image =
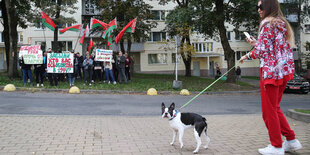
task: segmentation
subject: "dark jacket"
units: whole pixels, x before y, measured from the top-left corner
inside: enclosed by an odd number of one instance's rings
[[[236,75],[241,75],[241,70],[242,69],[238,68],[236,70]]]
[[[122,69],[126,68],[125,67],[125,56],[120,56],[119,64],[119,68]]]
[[[26,64],[24,63],[24,59],[23,58],[19,60],[19,65],[20,65],[22,69],[29,70],[31,70],[31,65],[30,64]]]

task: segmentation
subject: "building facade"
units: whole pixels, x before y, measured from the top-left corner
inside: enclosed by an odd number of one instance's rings
[[[134,61],[134,72],[151,73],[161,73],[172,74],[175,72],[176,58],[177,56],[178,74],[184,75],[185,71],[185,67],[180,55],[176,55],[175,43],[164,30],[166,25],[165,20],[168,13],[175,8],[177,4],[170,2],[164,6],[158,4],[158,0],[145,0],[146,3],[153,6],[152,11],[154,18],[149,20],[153,20],[158,23],[157,27],[152,29],[148,40],[142,43],[132,43],[130,56],[131,55]],[[203,35],[196,32],[193,32],[190,38],[196,52],[192,59],[191,67],[192,75],[206,77],[215,75],[215,68],[219,67],[223,73],[227,70],[227,63],[224,57],[224,52],[221,43],[218,41],[210,39],[206,39]],[[53,31],[35,27],[29,27],[25,29],[18,28],[19,36],[19,45],[41,45],[45,49],[52,48],[53,36]],[[92,2],[91,4],[91,0],[77,0],[79,1],[75,4],[78,9],[75,14],[62,14],[65,16],[74,17],[78,24],[79,23],[88,24],[91,17],[95,18],[101,13]],[[227,23],[227,37],[232,48],[235,52],[236,64],[241,56],[245,54],[253,48],[246,42],[242,32],[238,34],[233,31],[233,27]],[[70,51],[75,48],[75,52],[85,53],[87,50],[87,46],[85,43],[82,47],[78,42],[78,38],[82,35],[83,31],[81,33],[68,31],[68,32],[59,35],[59,44],[62,51]],[[241,64],[237,64],[241,67],[243,76],[259,76],[259,60],[248,60]],[[310,53],[310,44],[306,43],[310,41],[310,23],[304,25],[304,29],[300,30],[300,39],[302,45],[298,54]],[[0,36],[0,70],[6,68],[6,61],[4,49],[4,44],[1,35]],[[97,33],[87,37],[84,42],[88,42],[90,37],[94,40],[96,48],[106,48],[108,47],[96,44],[96,41],[101,41],[101,33]],[[116,53],[119,49],[115,44],[112,48]],[[0,34],[3,31],[2,25],[0,25]],[[125,42],[125,50],[127,46]],[[299,57],[294,58],[299,60]],[[307,60],[301,60],[304,62]]]

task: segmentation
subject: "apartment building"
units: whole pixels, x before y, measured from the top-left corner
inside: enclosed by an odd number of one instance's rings
[[[153,6],[152,11],[154,18],[149,20],[153,20],[158,23],[157,27],[152,29],[148,40],[142,43],[133,43],[131,47],[131,55],[134,60],[134,71],[146,73],[162,73],[173,74],[175,70],[176,56],[175,43],[165,31],[165,18],[171,9],[172,11],[176,5],[175,3],[171,2],[163,6],[158,4],[158,0],[145,0],[146,3]],[[227,70],[227,63],[224,57],[224,52],[221,43],[218,41],[210,39],[206,39],[203,35],[196,32],[193,32],[190,38],[192,44],[195,48],[196,52],[192,59],[192,75],[197,76],[214,76],[216,67],[220,67],[221,71],[223,72]],[[18,28],[19,34],[19,46],[24,45],[36,45],[40,44],[44,48],[51,48],[53,40],[53,32],[48,29],[44,31],[42,28],[34,27],[29,27],[26,29],[22,29]],[[100,12],[91,2],[91,0],[80,0],[75,4],[78,8],[75,14],[66,15],[64,16],[74,17],[77,22],[85,24],[89,23],[91,17],[96,18]],[[235,52],[236,64],[240,58],[240,57],[252,49],[245,41],[244,35],[242,33],[236,34],[231,25],[227,24],[227,35],[230,45]],[[78,40],[79,33],[70,31],[59,35],[59,40],[62,51],[68,51],[73,49],[77,52],[84,53],[87,51],[87,46],[85,43],[83,46],[79,45]],[[242,64],[238,64],[242,70],[242,75],[255,76],[259,76],[259,60],[248,60]],[[5,58],[4,45],[0,34],[0,69],[6,68],[6,62]],[[305,29],[300,34],[302,44],[304,44],[310,40],[310,23],[305,25]],[[86,37],[85,41],[88,42],[90,36],[94,40],[96,48],[108,48],[105,46],[96,44],[96,42],[102,41],[100,32]],[[179,54],[177,57],[178,74],[184,75],[185,71],[185,67]],[[310,45],[300,47],[301,53],[310,53]],[[113,45],[112,48],[115,52],[119,50],[119,46]],[[0,33],[4,30],[1,24],[0,29]],[[125,50],[127,46],[125,42]],[[167,41],[165,43],[160,41]],[[295,58],[297,61],[298,57]]]

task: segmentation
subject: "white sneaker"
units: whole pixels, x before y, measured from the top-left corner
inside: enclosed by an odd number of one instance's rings
[[[107,83],[110,84],[110,81]]]
[[[263,155],[284,155],[284,151],[283,147],[281,148],[276,148],[273,146],[269,144],[268,146],[264,148],[258,149],[258,152]]]
[[[295,151],[301,149],[302,147],[301,143],[296,139],[295,140],[289,141],[285,140],[282,145],[283,149],[285,150],[283,151]]]
[[[37,87],[39,87],[40,86],[38,82]]]
[[[89,83],[89,87],[90,86],[93,84]]]
[[[113,83],[115,86],[116,82],[116,81],[114,81]]]
[[[41,84],[41,87],[44,87],[44,84]]]

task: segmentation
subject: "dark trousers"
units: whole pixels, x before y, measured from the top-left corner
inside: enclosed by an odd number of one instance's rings
[[[48,76],[49,81],[51,86],[54,86],[55,83],[55,86],[58,86],[58,75],[55,73],[49,73]]]
[[[84,69],[84,83],[87,83],[87,80],[90,84],[92,79],[93,74],[93,70],[91,69]]]
[[[128,80],[131,80],[130,69],[130,67],[125,67],[125,73]]]
[[[101,70],[102,69],[97,69],[95,70],[94,71],[94,81],[98,81],[96,80],[101,81],[102,81]]]
[[[119,68],[115,67],[112,68],[114,69],[112,69],[115,80],[116,81],[118,81],[119,72]]]
[[[126,84],[127,83],[127,79],[125,73],[125,68],[120,68],[120,75],[119,80],[120,84],[122,81],[123,78]]]
[[[37,83],[43,84],[44,80],[44,76],[45,70],[42,66],[42,68],[40,67],[36,69],[36,83],[39,84]]]

